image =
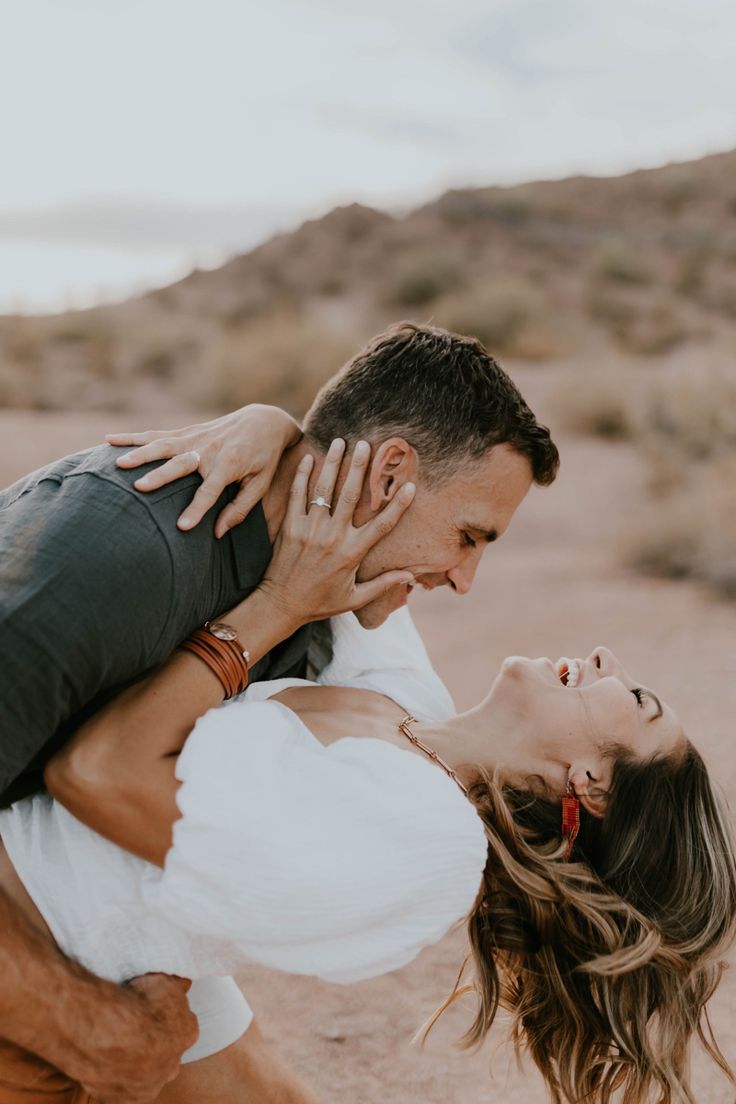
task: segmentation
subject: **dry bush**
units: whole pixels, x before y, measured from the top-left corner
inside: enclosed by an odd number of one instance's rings
[[[531,359],[543,359],[558,355],[563,344],[561,334],[544,296],[530,281],[520,277],[504,277],[490,282],[473,286],[465,292],[449,296],[437,303],[433,313],[433,321],[454,331],[475,336],[483,342],[492,354],[516,356]]]
[[[708,254],[702,249],[696,248],[686,252],[679,260],[673,285],[675,290],[682,295],[693,298],[698,298],[704,289],[708,258]]]
[[[459,288],[464,280],[461,266],[457,260],[446,251],[434,250],[418,250],[399,259],[396,271],[389,281],[384,293],[384,301],[389,306],[412,307],[426,305],[442,295]]]
[[[216,408],[232,409],[250,401],[271,402],[282,406],[297,417],[304,414],[319,388],[357,350],[358,342],[320,326],[296,313],[283,312],[257,321],[239,329],[230,329],[223,333],[212,351],[207,372],[210,400]]]
[[[622,349],[630,353],[649,356],[661,355],[671,350],[690,336],[690,330],[684,318],[675,305],[663,298],[658,297],[645,299],[642,295],[606,286],[604,282],[594,281],[588,294],[587,309],[594,321],[603,327]]]
[[[699,183],[690,165],[676,165],[665,168],[661,186],[660,201],[666,215],[677,215],[689,203],[697,197],[699,187]]]
[[[641,526],[632,535],[625,550],[628,561],[641,568],[668,577],[688,577],[704,581],[725,597],[736,598],[736,373],[702,363],[686,372],[671,372],[649,389],[648,397],[640,404],[639,442],[648,464],[649,483],[653,498]]]
[[[682,467],[678,488],[646,510],[643,521],[628,538],[625,551],[627,560],[639,569],[669,578],[690,578],[704,582],[724,597],[736,599],[736,455],[718,457],[697,465],[690,471]]]
[[[575,435],[599,437],[611,440],[629,440],[636,435],[638,424],[638,395],[641,389],[639,374],[615,361],[596,364],[594,369],[574,368],[559,377],[549,398],[556,425]]]
[[[489,189],[449,190],[436,201],[435,207],[443,221],[447,224],[454,227],[481,222],[496,223],[509,226],[524,225],[534,216],[535,210],[531,196],[518,189],[489,188]]]
[[[640,249],[635,250],[631,245],[624,241],[611,241],[602,246],[594,260],[593,271],[595,278],[624,284],[639,285],[651,283],[653,278],[650,268],[643,262]]]
[[[694,363],[685,370],[667,373],[656,385],[649,386],[642,410],[643,417],[642,426],[643,442],[652,452],[665,456],[669,453],[680,458],[683,464],[716,456],[736,453],[736,372],[712,365]]]

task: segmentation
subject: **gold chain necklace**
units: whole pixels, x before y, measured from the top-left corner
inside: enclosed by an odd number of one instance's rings
[[[458,778],[456,771],[449,766],[439,755],[420,740],[410,729],[409,725],[416,722],[416,718],[411,715],[406,715],[398,726],[399,729],[406,738],[429,758],[440,766],[451,779],[455,782],[466,797],[468,796],[468,790]]]

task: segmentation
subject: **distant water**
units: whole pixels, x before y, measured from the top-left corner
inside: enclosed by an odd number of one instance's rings
[[[145,250],[0,238],[0,313],[42,313],[84,308],[100,303],[117,301],[152,288],[166,285],[188,274],[194,266],[212,267],[226,260],[224,255],[193,256],[191,252],[178,249]]]

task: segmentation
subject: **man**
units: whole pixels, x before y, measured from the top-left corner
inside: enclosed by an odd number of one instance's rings
[[[345,568],[354,581],[349,604],[365,627],[375,627],[406,600],[412,585],[394,583],[400,571],[428,589],[443,585],[467,594],[485,546],[502,535],[533,481],[545,485],[555,478],[559,458],[547,430],[539,425],[515,387],[476,340],[404,322],[376,338],[320,392],[305,422],[305,438],[281,456],[265,498],[224,540],[213,540],[211,524],[178,531],[175,523],[199,478],[193,474],[141,498],[133,488],[134,475],[115,465],[113,452],[103,448],[67,458],[21,481],[0,496],[0,573],[3,610],[0,628],[4,681],[1,703],[0,783],[7,800],[30,790],[48,757],[82,719],[115,691],[165,659],[188,634],[258,590],[283,520],[293,471],[306,451],[317,457],[311,490],[319,502],[322,473],[330,463],[339,469],[338,490],[362,439],[363,490],[355,499],[355,525],[376,535]],[[0,968],[10,980],[0,1000],[0,1035],[44,1058],[105,1101],[152,1100],[192,1040],[186,1009],[172,979],[145,979],[130,991],[108,986],[39,946],[8,900],[0,901]],[[277,1061],[252,1027],[252,1063],[239,1074],[244,1099],[303,1102],[314,1099]],[[256,665],[250,677],[260,679],[304,673],[313,631],[309,621]],[[234,485],[218,499],[219,509],[243,499]],[[139,1056],[150,1051],[161,1066],[158,1075]],[[112,1029],[119,1001],[124,1031]],[[34,979],[32,993],[24,981],[25,971]],[[88,1037],[85,1033],[91,1021],[99,1028]],[[339,438],[346,448],[329,448]]]

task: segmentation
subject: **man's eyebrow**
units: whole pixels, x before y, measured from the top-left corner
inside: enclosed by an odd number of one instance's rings
[[[650,723],[663,715],[663,708],[660,699],[651,691],[646,691],[651,698],[656,703],[658,710],[656,714],[649,719]]]

